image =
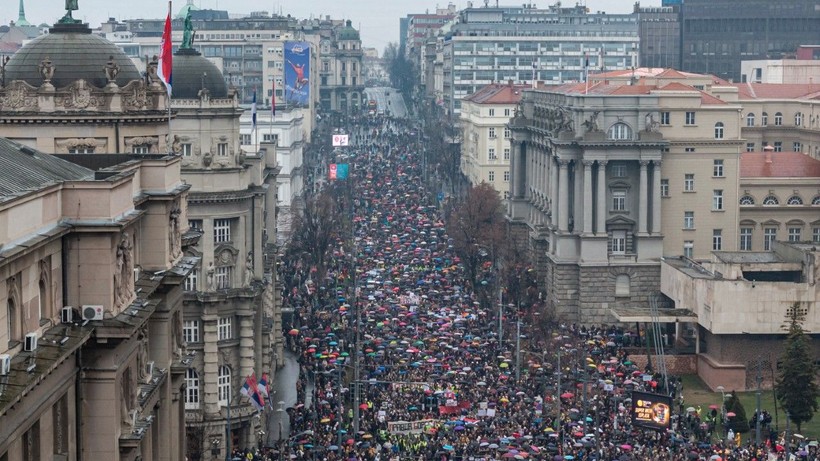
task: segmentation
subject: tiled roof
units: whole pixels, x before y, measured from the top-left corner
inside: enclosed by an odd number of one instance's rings
[[[698,91],[694,87],[678,82],[672,82],[657,89],[660,91]]]
[[[38,189],[50,184],[63,181],[93,179],[93,171],[70,162],[48,154],[42,153],[4,138],[0,138],[0,203],[22,193]]]
[[[814,84],[782,84],[760,83],[745,83],[737,85],[740,99],[814,99],[820,96],[820,83]]]
[[[517,104],[521,98],[523,90],[531,88],[529,85],[515,85],[494,83],[486,86],[480,89],[475,93],[466,97],[465,100],[480,104]]]
[[[757,152],[747,152],[741,154],[740,174],[742,178],[766,178],[770,177],[785,178],[790,177],[813,178],[820,178],[820,161],[800,152],[773,152],[769,153]],[[771,156],[771,163],[766,163],[767,155]]]

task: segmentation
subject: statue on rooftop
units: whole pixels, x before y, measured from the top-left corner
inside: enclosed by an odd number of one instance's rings
[[[182,49],[191,49],[193,45],[195,32],[192,23],[191,18],[191,14],[190,9],[186,15],[184,22],[184,27],[182,43],[180,47]]]
[[[65,6],[66,12],[65,16],[58,21],[61,24],[76,24],[80,22],[79,20],[75,20],[72,15],[72,11],[78,10],[78,0],[65,0]]]

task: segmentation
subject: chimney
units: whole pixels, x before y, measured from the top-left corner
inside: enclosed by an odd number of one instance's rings
[[[767,164],[771,164],[773,163],[772,159],[772,155],[771,155],[774,150],[774,149],[771,145],[767,145],[764,147],[765,159],[765,163]]]

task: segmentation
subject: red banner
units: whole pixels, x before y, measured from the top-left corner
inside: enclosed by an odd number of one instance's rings
[[[456,414],[460,413],[464,409],[471,409],[471,403],[462,401],[458,405],[454,406],[438,406],[440,415],[445,415]]]

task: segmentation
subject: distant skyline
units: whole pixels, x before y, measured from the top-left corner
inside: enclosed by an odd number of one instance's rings
[[[231,14],[245,14],[255,11],[279,12],[301,19],[330,15],[332,19],[351,19],[355,28],[360,29],[364,47],[375,47],[381,56],[387,42],[399,42],[399,19],[413,13],[434,12],[437,6],[443,8],[447,6],[448,1],[416,0],[308,0],[300,1],[278,0],[193,0],[196,6],[207,9],[225,9]],[[144,0],[140,2],[125,2],[106,0],[79,0],[79,11],[75,12],[75,17],[89,23],[93,27],[97,27],[111,16],[119,20],[164,17],[167,10],[167,0]],[[64,0],[25,0],[26,18],[33,24],[53,23],[64,14]],[[627,13],[633,10],[634,0],[588,0],[579,2],[585,4],[592,11],[605,11],[609,13]],[[20,0],[5,0],[6,5],[0,13],[0,23],[6,24],[17,19],[17,5]],[[543,8],[555,2],[521,0],[499,1],[499,6],[509,6],[532,2]],[[186,4],[187,0],[175,0],[173,4],[174,15]],[[464,0],[450,1],[459,9],[465,8],[468,2]],[[660,4],[660,0],[642,1],[642,6],[656,6]],[[473,0],[473,6],[484,5],[484,0]],[[575,4],[565,0],[566,5]],[[490,0],[492,6],[496,0]]]

